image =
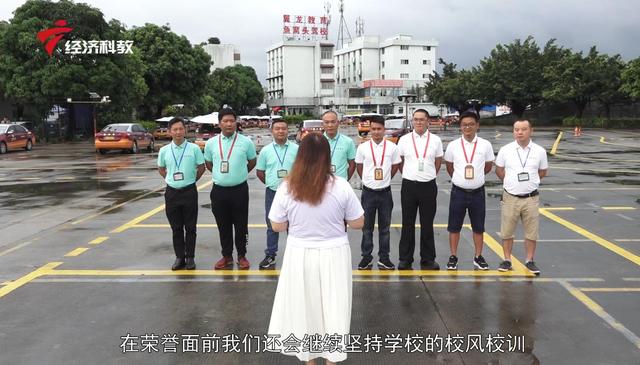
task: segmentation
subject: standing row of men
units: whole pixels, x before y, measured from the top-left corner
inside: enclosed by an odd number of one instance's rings
[[[422,269],[437,270],[433,225],[436,212],[437,185],[435,180],[444,158],[447,171],[452,180],[448,225],[451,254],[446,268],[455,271],[458,267],[457,249],[465,215],[469,214],[475,251],[473,265],[477,269],[486,271],[489,267],[482,255],[485,214],[485,175],[493,169],[494,155],[491,143],[477,136],[480,121],[474,112],[464,112],[459,117],[462,136],[450,143],[444,153],[441,139],[428,130],[428,112],[419,108],[413,114],[413,131],[401,137],[397,145],[386,139],[383,118],[371,118],[370,140],[356,148],[352,139],[338,132],[338,115],[331,111],[322,114],[323,126],[331,149],[332,173],[348,180],[356,170],[363,181],[361,200],[365,213],[365,222],[361,244],[362,258],[357,269],[371,269],[373,260],[373,231],[377,214],[379,235],[377,268],[385,270],[396,269],[389,257],[391,216],[394,205],[390,186],[391,180],[399,170],[403,176],[401,189],[402,223],[398,269],[407,270],[412,268],[415,245],[415,224],[418,211],[420,215],[420,265]],[[248,237],[248,173],[257,166],[257,176],[265,185],[265,218],[267,225],[267,247],[260,268],[274,268],[278,249],[278,234],[272,230],[267,216],[277,188],[294,163],[298,146],[288,140],[288,127],[285,121],[274,121],[271,126],[274,143],[264,146],[256,163],[256,152],[252,140],[236,132],[236,116],[234,110],[224,109],[219,112],[221,134],[207,141],[203,156],[198,147],[184,140],[184,122],[175,118],[169,126],[174,141],[161,149],[158,158],[159,169],[167,184],[166,213],[172,228],[176,260],[171,269],[195,269],[194,255],[197,217],[197,193],[195,184],[206,168],[212,172],[211,207],[217,223],[222,247],[222,257],[215,265],[215,270],[233,266],[233,246],[235,241],[238,269],[247,269],[251,266],[245,256]],[[514,123],[515,141],[501,148],[495,160],[496,174],[504,183],[502,202],[501,231],[505,259],[499,266],[500,271],[511,271],[511,253],[515,228],[520,217],[524,225],[526,253],[526,267],[536,275],[540,272],[533,261],[538,233],[538,187],[548,167],[545,149],[531,141],[531,125],[527,120]]]

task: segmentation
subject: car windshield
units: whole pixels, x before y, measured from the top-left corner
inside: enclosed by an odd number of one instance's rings
[[[117,125],[107,125],[107,126],[103,128],[102,132],[114,132],[118,131],[121,132],[125,132],[128,130],[129,126],[130,125],[119,125],[115,124]]]
[[[213,133],[214,131],[215,126],[212,124],[201,124],[198,129],[199,131],[199,133]]]
[[[306,129],[313,128],[321,128],[322,126],[322,121],[304,121],[303,126],[303,128],[308,128]]]
[[[5,133],[7,131],[8,127],[9,126],[4,125],[0,125],[0,133]]]
[[[402,129],[404,120],[402,119],[393,119],[389,120],[386,120],[385,123],[385,128],[388,129]]]

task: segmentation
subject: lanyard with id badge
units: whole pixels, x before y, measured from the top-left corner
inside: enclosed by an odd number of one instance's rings
[[[382,167],[383,167],[386,149],[386,139],[384,139],[383,146],[382,158],[381,159],[380,167],[377,166],[377,163],[373,147],[373,141],[370,140],[370,146],[374,167],[374,179],[377,180],[383,180],[383,171]]]
[[[229,160],[235,144],[237,137],[237,132],[235,132],[235,135],[230,148],[228,152],[226,160],[224,160],[222,145],[221,141],[222,137],[222,134],[219,135],[219,149],[221,161],[220,166],[220,172],[223,173],[228,173],[229,171]]]
[[[184,141],[184,145],[180,160],[177,160],[173,149],[173,143],[171,147],[172,156],[173,156],[177,172],[176,170],[173,175],[173,179],[175,182],[184,180],[184,174],[180,170],[181,163],[183,159],[184,155],[185,152],[188,146]]]
[[[333,162],[333,156],[339,140],[341,135],[339,133],[338,135],[334,142],[333,147],[331,151],[331,159]],[[336,171],[336,166],[337,165],[333,164],[331,166],[331,173],[335,173]]]
[[[427,152],[430,140],[430,133],[431,132],[427,131],[427,140],[423,154],[422,158],[420,158],[418,152],[415,140],[415,137],[413,133],[411,134],[413,143],[413,145],[416,157],[418,160],[418,171],[420,172],[424,171],[424,160],[426,157]]]
[[[530,180],[529,173],[524,171],[517,175],[519,183],[520,182],[525,182]],[[518,155],[520,163],[523,169],[523,171],[525,167],[529,156],[530,151],[531,153],[531,149],[530,147],[525,158],[524,163],[523,162],[520,156],[518,149],[516,149],[516,151]]]
[[[474,178],[474,168],[472,164],[476,149],[477,145],[477,140],[475,141],[470,160],[467,156],[466,150],[464,144],[464,138],[461,138],[461,143],[466,163],[464,175],[466,180],[473,180]]]
[[[280,166],[280,167],[277,171],[277,176],[280,180],[281,179],[287,176],[288,172],[283,166],[286,156],[289,145],[287,144],[284,151],[283,157],[281,160],[276,147],[276,143],[274,141],[273,146],[274,150],[279,162]]]

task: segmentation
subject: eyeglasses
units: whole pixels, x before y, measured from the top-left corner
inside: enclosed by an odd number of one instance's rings
[[[461,128],[465,128],[466,129],[475,127],[475,124],[464,124],[466,125],[461,125]]]

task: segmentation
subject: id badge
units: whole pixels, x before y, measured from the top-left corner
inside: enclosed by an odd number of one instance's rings
[[[524,182],[529,181],[529,173],[527,172],[522,172],[517,175],[518,177],[518,181],[520,182]]]
[[[331,168],[331,172],[334,173],[336,172],[336,165],[333,165],[332,163]]]
[[[382,168],[375,168],[374,171],[374,179],[377,180],[383,180],[383,172]]]
[[[182,172],[177,172],[173,174],[173,180],[176,181],[180,181],[184,180],[184,176]]]
[[[474,169],[472,165],[466,165],[465,168],[465,179],[472,180],[474,179]]]
[[[418,171],[422,172],[423,170],[424,172],[424,161],[419,161],[418,164]]]
[[[277,177],[279,178],[283,178],[287,176],[288,175],[288,171],[285,169],[281,169],[277,171]]]
[[[228,161],[221,161],[220,168],[220,172],[223,173],[228,173],[229,171],[229,165]]]

